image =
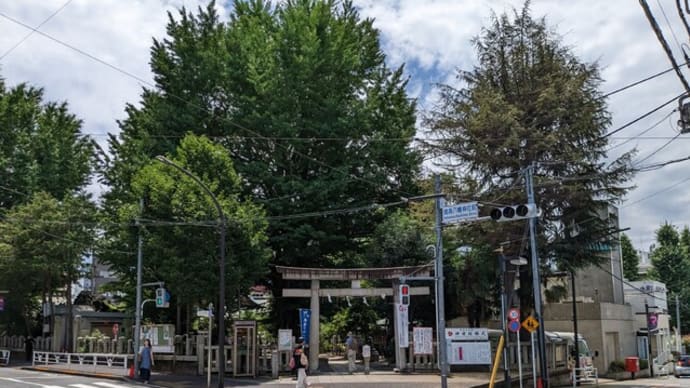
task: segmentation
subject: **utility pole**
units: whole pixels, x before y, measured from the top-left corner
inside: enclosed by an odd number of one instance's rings
[[[142,277],[143,255],[143,246],[142,227],[139,218],[137,218],[134,223],[138,228],[137,259],[136,291],[135,323],[134,344],[134,363],[135,371],[138,370],[139,362],[140,334],[141,330],[142,302]],[[140,201],[140,217],[143,212],[144,203],[143,198]]]
[[[441,192],[441,186],[440,175],[435,174],[435,195],[439,195],[435,201],[435,214],[436,246],[435,270],[437,297],[437,308],[438,325],[437,329],[439,336],[439,364],[441,371],[441,388],[448,388],[447,377],[448,373],[447,356],[445,326],[445,316],[443,260],[442,247],[442,225]]]
[[[542,382],[542,387],[549,387],[548,381],[549,379],[547,365],[545,345],[545,337],[542,313],[541,283],[539,269],[538,255],[536,237],[536,217],[530,217],[529,222],[532,277],[533,286],[535,317],[539,324],[537,331],[537,335],[539,350],[539,354],[540,370]],[[528,199],[528,205],[535,206],[535,202],[533,184],[533,178],[534,162],[526,169],[526,188]]]
[[[498,257],[499,263],[500,277],[499,275],[501,298],[501,325],[502,333],[505,339],[505,345],[503,349],[504,379],[504,387],[508,388],[512,386],[510,372],[507,347],[508,349],[508,334],[506,326],[506,313],[507,307],[506,294],[506,290],[505,286],[506,280],[505,276],[506,268],[505,262],[506,260],[503,254],[503,247],[501,247]],[[518,333],[518,343],[519,341],[519,331]]]
[[[650,322],[649,307],[647,301],[645,301],[645,314],[647,330],[648,344],[648,363],[650,371],[650,377],[652,378],[654,377],[654,373],[652,353],[652,345],[651,338],[652,340]]]
[[[571,278],[572,300],[573,323],[574,333],[574,350],[575,368],[573,376],[575,382],[577,379],[577,369],[581,367],[580,365],[579,346],[578,330],[577,311],[576,296],[575,277],[575,273],[574,269],[571,269],[570,274]]]
[[[682,337],[681,332],[680,319],[679,298],[678,294],[675,295],[676,312],[676,316],[677,338],[677,350],[679,354],[683,354],[682,349],[682,345],[681,341]]]

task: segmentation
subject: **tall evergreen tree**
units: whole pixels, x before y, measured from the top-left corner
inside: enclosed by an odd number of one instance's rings
[[[471,71],[458,71],[460,87],[442,86],[439,90],[441,100],[438,108],[432,111],[426,121],[432,139],[429,149],[450,162],[445,166],[473,184],[474,189],[465,196],[495,204],[525,204],[524,173],[526,168],[534,164],[535,196],[540,213],[539,218],[538,257],[565,270],[580,268],[604,259],[592,251],[593,244],[599,242],[610,243],[615,234],[608,219],[608,206],[615,203],[627,191],[626,182],[631,176],[630,153],[612,161],[605,161],[608,141],[605,136],[611,122],[604,98],[599,90],[601,82],[598,66],[580,61],[547,25],[545,19],[533,19],[527,3],[523,9],[512,16],[505,14],[493,17],[490,23],[474,41],[478,63]],[[522,254],[526,248],[525,223],[507,222],[494,226],[486,225],[471,228],[478,238],[494,247],[504,240],[514,242],[504,250],[511,254]],[[552,266],[543,265],[545,271]]]
[[[639,263],[640,259],[637,252],[633,246],[628,236],[624,233],[622,233],[620,239],[621,248],[623,265],[624,277],[629,281],[635,281],[641,278],[640,274],[638,273],[639,269]]]
[[[414,182],[420,163],[420,157],[410,146],[415,130],[415,104],[405,93],[406,80],[402,68],[389,69],[380,48],[379,35],[371,20],[361,18],[350,1],[300,0],[272,5],[263,1],[235,1],[230,21],[226,24],[220,21],[212,3],[194,15],[183,9],[178,18],[170,17],[167,38],[154,41],[151,62],[157,89],[143,91],[141,107],[127,106],[127,118],[121,123],[122,135],[111,139],[112,158],[104,177],[112,188],[105,201],[112,215],[123,202],[134,202],[131,192],[132,177],[155,153],[172,152],[181,135],[189,131],[206,135],[227,147],[243,183],[244,193],[262,203],[269,217],[269,243],[274,252],[274,264],[323,267],[360,265],[366,238],[386,216],[386,211],[328,213],[334,210],[399,200],[400,196],[416,193]],[[270,282],[276,290],[282,287],[280,278],[274,275]],[[292,309],[289,303],[279,303],[277,309]]]

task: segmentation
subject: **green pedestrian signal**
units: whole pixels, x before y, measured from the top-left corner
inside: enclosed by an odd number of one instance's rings
[[[156,296],[155,300],[157,309],[158,308],[168,308],[169,306],[169,295],[166,290],[165,288],[157,288],[156,291]]]

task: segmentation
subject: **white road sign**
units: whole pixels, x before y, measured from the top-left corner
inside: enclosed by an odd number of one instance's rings
[[[442,224],[450,224],[478,218],[479,211],[477,202],[468,202],[447,206],[442,207]]]
[[[484,341],[488,340],[488,328],[446,328],[446,339],[450,341]]]

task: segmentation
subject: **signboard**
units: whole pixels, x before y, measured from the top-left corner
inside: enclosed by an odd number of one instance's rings
[[[478,218],[479,212],[478,206],[477,202],[467,202],[450,206],[446,206],[442,207],[442,223],[445,224],[457,223],[463,221],[474,219]]]
[[[520,317],[520,313],[519,309],[515,308],[511,308],[508,312],[508,319],[511,320],[518,320]]]
[[[433,331],[431,327],[414,327],[413,330],[414,354],[433,354]]]
[[[658,325],[658,313],[649,313],[648,316],[648,329],[649,331],[656,330]]]
[[[279,329],[278,336],[278,351],[292,351],[292,329]]]
[[[143,348],[144,339],[149,339],[151,342],[153,353],[174,353],[174,325],[168,324],[160,324],[158,325],[145,325],[141,326],[140,341],[140,348]]]
[[[446,328],[446,339],[450,341],[487,341],[489,337],[487,328]]]
[[[0,296],[0,311],[4,311],[4,297]]]
[[[305,346],[309,344],[310,325],[311,309],[299,309],[301,336],[303,338]]]
[[[398,327],[398,343],[399,347],[404,348],[410,347],[409,346],[408,321],[409,321],[409,306],[397,303],[395,304],[397,317]]]
[[[490,342],[486,341],[480,342],[454,342],[448,343],[448,362],[452,365],[491,365],[491,351]]]
[[[508,328],[511,332],[516,333],[519,331],[520,327],[521,326],[519,321],[517,320],[510,320],[508,324]]]
[[[522,323],[522,327],[526,329],[526,330],[531,333],[538,329],[539,324],[537,320],[533,317],[532,316],[528,316]]]
[[[213,316],[213,315],[212,311],[208,310],[198,310],[196,314],[197,317],[206,318],[212,318]]]

